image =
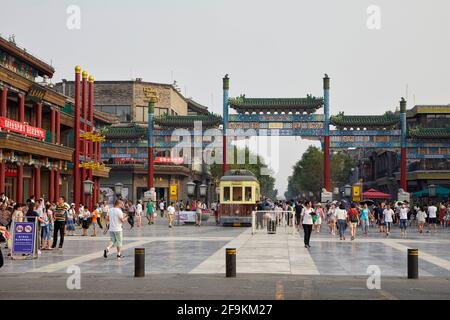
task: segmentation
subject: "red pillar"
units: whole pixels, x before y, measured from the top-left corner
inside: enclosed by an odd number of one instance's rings
[[[88,80],[89,80],[88,87],[88,117],[90,124],[89,128],[89,132],[93,133],[94,132],[94,128],[93,124],[94,118],[93,114],[94,114],[93,110],[94,108],[93,104],[94,94],[94,80],[93,76],[90,76]],[[94,156],[93,142],[91,139],[88,143],[88,153],[90,160],[91,161],[95,161]],[[89,197],[89,207],[92,211],[93,205],[95,201],[94,196],[90,196],[92,197]],[[93,170],[89,168],[88,173],[88,177],[90,181],[93,181]]]
[[[40,166],[37,166],[35,169],[35,177],[34,181],[35,185],[35,189],[34,187],[36,199],[39,199],[41,196],[41,187],[40,189],[41,183],[41,170]]]
[[[17,166],[17,171],[16,190],[16,199],[15,199],[17,203],[23,203],[23,164],[20,164],[20,162]]]
[[[226,172],[227,170],[228,172],[227,155],[227,138],[225,134],[223,136],[223,169],[222,176],[224,176]],[[224,131],[225,133],[225,128]]]
[[[36,125],[38,128],[42,128],[42,102],[38,102],[37,104],[36,113],[37,113],[36,116],[37,120]]]
[[[154,187],[154,166],[153,151],[153,147],[149,147],[148,150],[148,188],[149,190]]]
[[[19,122],[24,122],[25,120],[25,95],[23,94],[19,94],[19,118],[18,116]]]
[[[406,193],[407,191],[407,175],[406,171],[407,163],[407,153],[406,148],[401,148],[401,170],[400,175],[401,183],[401,187]]]
[[[51,109],[51,134],[52,138],[51,139],[51,143],[55,143],[56,141],[55,133],[56,121],[55,110],[53,109]]]
[[[80,200],[79,196],[80,186],[80,174],[79,165],[80,143],[79,139],[80,125],[80,73],[81,69],[80,66],[75,66],[75,99],[74,132],[74,157],[73,164],[74,162],[73,171],[74,182],[73,189],[73,201],[75,204],[77,213]]]
[[[88,95],[87,79],[88,75],[86,71],[82,71],[82,112],[83,124],[82,128],[83,132],[87,132],[87,122],[86,124],[87,116],[87,93]],[[80,190],[81,194],[81,202],[86,206],[86,196],[83,189],[83,181],[85,181],[87,177],[86,174],[86,169],[83,167],[82,169]],[[87,160],[87,140],[83,138],[82,145],[82,149],[81,151],[83,156],[84,162],[88,161]]]
[[[56,169],[54,174],[55,178],[54,186],[55,190],[54,195],[55,193],[55,202],[57,201],[60,196],[60,187],[59,183],[60,177],[60,172],[59,168],[57,169]]]
[[[61,144],[61,138],[60,123],[61,119],[60,114],[60,110],[56,111],[56,142],[57,144]]]
[[[7,98],[8,88],[5,86],[3,86],[2,91],[0,102],[0,116],[5,117],[7,116]]]
[[[326,190],[329,191],[331,190],[330,168],[330,137],[328,136],[324,136],[324,185]]]
[[[49,201],[51,202],[55,202],[54,199],[54,193],[55,189],[54,185],[55,179],[54,171],[51,167],[50,169],[49,184],[50,184],[49,189]]]
[[[6,165],[4,161],[0,161],[0,193],[5,192],[5,177]]]

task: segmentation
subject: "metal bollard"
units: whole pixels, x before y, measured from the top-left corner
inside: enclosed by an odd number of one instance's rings
[[[419,278],[418,267],[418,255],[419,257],[418,249],[408,249],[407,251],[408,255],[407,260],[407,266],[408,270],[407,271],[408,275],[408,279],[417,279]]]
[[[236,277],[236,249],[234,248],[227,248],[226,251],[226,277]]]
[[[135,248],[135,277],[145,277],[145,248]]]

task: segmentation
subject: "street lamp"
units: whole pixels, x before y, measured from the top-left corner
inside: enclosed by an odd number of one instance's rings
[[[114,185],[114,191],[117,198],[121,198],[123,186],[123,184],[119,182]]]
[[[347,184],[347,185],[344,186],[344,193],[345,197],[350,198],[352,193],[352,186],[351,186]]]
[[[201,197],[205,197],[206,195],[207,188],[206,184],[202,183],[199,187],[200,195]]]
[[[194,194],[196,184],[193,182],[191,181],[187,183],[187,192],[188,196],[193,196]]]
[[[93,191],[93,188],[94,182],[88,179],[83,182],[84,195],[85,193],[86,197],[86,204],[89,209],[89,198]]]
[[[428,186],[429,196],[430,197],[436,197],[437,186],[433,184],[432,184]]]

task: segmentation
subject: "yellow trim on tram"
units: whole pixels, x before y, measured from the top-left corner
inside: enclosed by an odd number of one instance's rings
[[[255,204],[260,198],[260,192],[259,183],[255,181],[220,181],[220,203],[225,204]]]

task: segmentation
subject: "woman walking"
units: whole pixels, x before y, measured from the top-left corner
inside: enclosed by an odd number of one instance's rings
[[[316,233],[320,233],[320,230],[322,222],[324,218],[324,212],[321,206],[321,204],[320,202],[316,204],[315,214],[316,216],[314,224],[314,228]]]
[[[385,228],[386,236],[390,236],[389,235],[391,228],[393,222],[394,212],[391,208],[389,204],[387,204],[386,207],[383,212],[383,215],[385,223]]]
[[[349,218],[350,222],[351,232],[351,240],[354,240],[356,237],[356,233],[357,227],[360,223],[359,214],[354,203],[352,203],[351,206],[351,208],[348,213]]]
[[[363,233],[366,237],[368,235],[369,223],[369,216],[370,214],[369,209],[367,204],[366,202],[363,206],[363,208],[361,211],[360,220]]]
[[[301,219],[304,232],[304,244],[305,248],[310,248],[310,237],[312,232],[313,222],[313,217],[315,214],[314,210],[312,207],[312,202],[308,200],[305,205],[305,208],[303,208],[301,216]]]
[[[87,206],[84,209],[82,219],[82,226],[83,232],[82,236],[88,236],[89,222],[90,218],[89,220],[91,214],[90,213]]]
[[[409,210],[406,204],[402,204],[399,215],[400,221],[401,236],[404,237],[406,236],[406,231],[408,218],[408,214]]]
[[[135,215],[137,226],[138,228],[142,227],[142,212],[143,214],[142,202],[143,201],[139,200],[136,206],[136,210]]]
[[[348,218],[344,203],[341,202],[338,208],[335,209],[335,216],[337,220],[337,225],[340,237],[340,240],[345,240],[345,232]]]
[[[418,228],[418,232],[422,234],[423,232],[424,226],[426,221],[427,215],[423,207],[419,207],[417,211],[417,218],[416,216]]]
[[[154,213],[155,213],[152,201],[149,201],[147,207],[147,213],[148,225],[154,224],[154,217]]]
[[[68,236],[74,236],[75,227],[75,223],[74,220],[76,215],[75,204],[71,202],[71,206],[69,210],[68,209],[67,220],[67,226]]]
[[[334,236],[336,232],[336,215],[335,217],[336,206],[333,202],[327,212],[328,225],[329,229],[329,233]]]

